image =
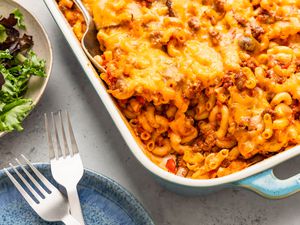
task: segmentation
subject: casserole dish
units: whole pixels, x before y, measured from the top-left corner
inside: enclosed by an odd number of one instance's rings
[[[141,162],[141,164],[157,177],[157,178],[163,185],[176,191],[194,194],[207,192],[233,185],[246,187],[255,191],[267,197],[274,198],[282,198],[299,190],[298,177],[296,176],[284,181],[276,179],[271,170],[266,170],[294,156],[299,154],[300,149],[299,147],[295,147],[263,161],[239,172],[223,177],[210,180],[196,180],[178,177],[161,169],[153,163],[151,161],[144,153],[138,140],[134,136],[126,121],[111,97],[107,92],[104,83],[100,80],[99,76],[85,55],[78,40],[73,33],[71,29],[54,0],[45,0],[46,3],[49,9],[75,54],[91,82],[102,100],[115,123],[135,157]]]

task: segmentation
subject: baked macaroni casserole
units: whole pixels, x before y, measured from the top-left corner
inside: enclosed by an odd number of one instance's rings
[[[84,0],[85,4],[92,15],[98,30],[97,38],[103,54],[95,58],[108,71],[100,75],[107,85],[109,93],[115,97],[119,107],[144,146],[145,152],[158,166],[180,176],[197,179],[206,179],[220,177],[239,171],[255,163],[300,143],[300,0],[114,0]],[[71,0],[58,0],[59,6],[80,40],[85,29],[84,19]]]

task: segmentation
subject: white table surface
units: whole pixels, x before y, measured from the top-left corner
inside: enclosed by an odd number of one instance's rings
[[[103,174],[115,180],[135,195],[149,212],[156,224],[161,225],[294,225],[300,225],[300,193],[283,200],[268,200],[246,190],[234,190],[230,189],[211,194],[207,196],[195,197],[180,196],[162,188],[144,168],[135,159],[116,128],[98,96],[89,82],[47,9],[42,0],[19,0],[29,9],[34,12],[45,27],[50,37],[53,46],[54,56],[54,65],[51,79],[40,103],[24,123],[25,131],[18,133],[10,133],[0,140],[0,166],[4,167],[8,161],[22,153],[26,155],[34,162],[48,162],[47,146],[43,127],[43,113],[62,109],[66,109],[71,113],[71,117],[85,167]],[[282,177],[287,177],[300,172],[300,158],[296,158],[280,166],[275,172]]]

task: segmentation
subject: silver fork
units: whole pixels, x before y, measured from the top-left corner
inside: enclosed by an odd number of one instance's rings
[[[82,47],[84,51],[90,60],[96,68],[102,72],[106,72],[105,68],[101,66],[98,62],[94,57],[102,54],[100,50],[100,46],[98,41],[96,37],[97,37],[97,30],[93,20],[88,11],[84,5],[81,0],[73,0],[73,1],[77,6],[84,16],[87,27],[85,32],[83,35],[81,42]],[[113,23],[112,26],[114,25]]]
[[[69,206],[67,200],[63,196],[60,191],[49,182],[30,162],[24,155],[21,155],[24,160],[31,169],[36,176],[48,190],[44,189],[40,184],[29,172],[20,162],[18,159],[15,159],[17,163],[26,175],[27,177],[33,184],[31,185],[20,172],[16,169],[14,165],[10,163],[9,164],[12,169],[27,188],[31,195],[25,191],[21,183],[18,182],[7,168],[4,168],[4,170],[7,175],[21,194],[29,204],[41,218],[47,221],[61,221],[68,225],[80,225],[80,224],[69,212]],[[38,189],[40,193],[37,192]]]
[[[66,134],[62,115],[60,111],[59,111],[57,117],[52,113],[51,112],[52,128],[54,131],[56,145],[55,149],[51,133],[51,129],[47,115],[45,113],[45,126],[47,134],[48,140],[50,161],[51,163],[51,170],[53,177],[58,183],[66,188],[71,210],[71,214],[82,224],[84,224],[84,221],[80,204],[80,202],[77,190],[77,185],[83,175],[84,169],[75,138],[70,120],[69,114],[66,112],[66,123],[68,127],[70,143],[71,143],[70,148],[68,143]],[[57,127],[58,122],[60,125],[62,138],[59,138],[59,135]],[[61,143],[63,143],[63,148],[61,147]]]

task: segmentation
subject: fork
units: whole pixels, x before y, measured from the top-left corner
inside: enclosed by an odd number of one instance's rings
[[[84,221],[80,204],[80,202],[77,190],[77,185],[83,175],[84,170],[82,162],[71,124],[70,119],[69,113],[66,112],[66,123],[68,127],[70,143],[71,143],[70,148],[68,143],[61,111],[60,110],[56,116],[51,112],[52,129],[54,129],[54,133],[56,145],[56,149],[54,146],[54,143],[52,139],[51,128],[48,123],[49,121],[46,113],[45,116],[45,128],[47,133],[49,149],[49,153],[51,165],[51,169],[52,175],[56,182],[65,187],[67,191],[68,199],[70,204],[71,214],[82,224],[84,224]],[[57,126],[58,122],[60,125],[62,138],[59,137]],[[61,139],[63,144],[63,149],[61,146]],[[58,118],[59,121],[57,121],[57,116]]]
[[[87,27],[85,32],[83,35],[81,42],[82,47],[85,53],[96,68],[102,72],[106,72],[105,68],[101,66],[98,62],[94,57],[102,54],[100,50],[100,46],[98,41],[96,37],[97,37],[97,30],[93,20],[88,11],[84,5],[81,0],[73,0],[73,1],[79,9],[84,17],[86,24]]]
[[[16,180],[10,171],[6,168],[3,169],[7,175],[18,190],[25,199],[38,215],[43,219],[47,221],[61,221],[68,225],[80,225],[80,224],[69,212],[69,206],[67,200],[63,196],[60,191],[49,182],[30,162],[24,155],[21,155],[24,160],[31,169],[36,176],[42,183],[44,187],[38,182],[20,162],[17,158],[16,162],[32,183],[31,185],[20,172],[16,168],[12,163],[9,163],[10,166],[15,173],[23,183],[23,185]],[[27,188],[28,192],[23,188],[24,184]]]

